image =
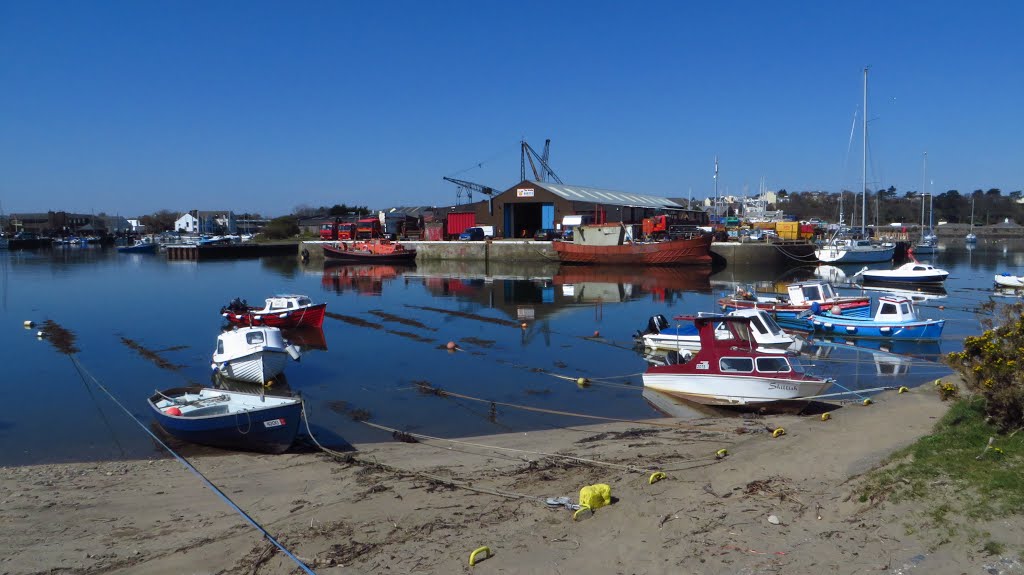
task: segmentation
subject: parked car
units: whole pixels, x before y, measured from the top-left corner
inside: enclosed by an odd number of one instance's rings
[[[459,237],[459,241],[481,241],[485,239],[485,233],[482,227],[469,227]]]
[[[554,229],[539,229],[535,234],[534,239],[538,241],[550,241],[555,239],[559,239],[561,235],[559,231]]]

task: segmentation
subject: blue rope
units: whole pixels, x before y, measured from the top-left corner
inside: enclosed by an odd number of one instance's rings
[[[134,421],[154,440],[202,481],[230,507],[262,534],[305,572],[311,575],[317,575],[312,570],[280,543],[265,529],[237,505],[188,461],[177,453],[140,421],[109,391],[92,375],[88,374],[89,378],[121,409]],[[69,355],[80,376],[87,383],[85,376],[87,372],[73,355]]]

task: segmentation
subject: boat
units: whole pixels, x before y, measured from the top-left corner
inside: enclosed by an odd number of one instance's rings
[[[924,284],[941,284],[947,279],[949,272],[931,265],[914,261],[906,263],[893,270],[871,270],[866,267],[856,273],[866,282],[877,283],[888,283],[913,285]]]
[[[157,243],[148,238],[136,240],[132,246],[119,246],[116,250],[120,253],[149,253],[151,254],[156,252],[158,245]]]
[[[372,239],[348,242],[343,241],[332,244],[323,244],[324,257],[331,261],[337,263],[359,263],[363,264],[378,263],[415,263],[416,249],[407,249],[403,244],[384,239]]]
[[[799,329],[807,329],[806,319],[799,317],[814,306],[832,308],[838,306],[843,314],[862,317],[868,317],[870,313],[871,298],[865,295],[853,296],[840,296],[830,283],[820,280],[808,280],[787,285],[787,295],[779,294],[759,295],[751,288],[741,286],[731,295],[720,298],[718,302],[723,312],[727,312],[739,309],[762,309],[768,311],[781,326]]]
[[[862,202],[860,238],[842,237],[843,223],[842,207],[840,204],[840,221],[835,233],[827,242],[815,251],[815,255],[819,262],[840,264],[853,263],[866,263],[892,261],[895,251],[895,244],[890,242],[882,243],[875,243],[867,239],[866,226],[867,157],[868,136],[867,125],[867,85],[868,71],[865,67],[864,74],[864,118],[862,122],[863,128],[863,152],[861,190]]]
[[[1012,288],[1017,289],[1024,288],[1024,276],[1017,276],[1005,272],[994,276],[994,281],[996,285],[1007,288]]]
[[[972,205],[970,224],[970,229],[969,233],[965,237],[965,242],[968,244],[975,244],[977,241],[977,236],[973,233],[974,221],[974,216],[975,200],[972,196],[971,206]]]
[[[928,193],[929,202],[928,215],[928,226],[926,231],[925,224],[925,205],[924,207],[925,190],[927,179],[927,152],[924,152],[923,158],[922,185],[920,194],[921,200],[921,225],[920,223],[921,236],[920,241],[910,248],[910,252],[917,255],[934,254],[937,250],[937,238],[934,234],[932,225],[933,217],[933,195]]]
[[[701,341],[701,349],[688,361],[671,365],[650,365],[643,375],[644,387],[702,404],[740,406],[813,398],[832,385],[833,380],[816,377],[805,372],[796,353],[758,351],[756,342],[751,336],[750,317],[720,316],[686,317],[696,325]],[[728,337],[722,337],[715,326],[723,322],[728,332]]]
[[[694,352],[700,350],[700,340],[698,330],[695,325],[689,322],[672,327],[665,317],[661,314],[650,317],[646,330],[635,332],[634,340],[648,349],[672,351],[689,351]],[[757,350],[785,350],[793,345],[795,338],[783,331],[767,312],[761,309],[741,309],[729,312],[729,316],[750,318],[750,324],[752,328],[752,335],[757,345]],[[715,326],[715,333],[724,337],[729,337],[729,330],[723,322]],[[681,316],[675,320],[682,320]]]
[[[712,235],[699,230],[692,233],[655,241],[633,241],[627,237],[625,225],[617,224],[580,225],[575,227],[572,241],[553,241],[552,246],[561,262],[571,264],[642,265],[709,265],[713,262],[710,250]]]
[[[249,306],[246,301],[238,298],[231,301],[228,305],[221,308],[220,314],[232,324],[248,326],[259,326],[263,325],[282,328],[312,327],[317,328],[322,326],[327,303],[314,304],[307,295],[283,294],[266,298],[264,308],[258,308]]]
[[[920,319],[911,300],[905,296],[879,296],[875,316],[870,318],[852,317],[827,311],[817,311],[810,314],[807,318],[816,333],[833,333],[847,337],[895,339],[927,341],[940,339],[945,320]]]
[[[257,383],[265,383],[282,373],[288,358],[299,359],[300,353],[297,347],[286,344],[280,328],[263,326],[237,328],[221,333],[217,339],[217,346],[213,354],[211,368],[228,378]]]
[[[148,401],[160,426],[169,434],[178,439],[194,443],[225,448],[281,454],[289,448],[297,435],[302,411],[302,402],[299,398],[271,396],[218,389],[191,387],[172,389],[155,393]]]

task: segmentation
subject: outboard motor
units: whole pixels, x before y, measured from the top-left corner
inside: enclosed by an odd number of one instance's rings
[[[666,328],[670,326],[664,315],[659,314],[649,318],[648,325],[645,331],[637,331],[634,335],[635,339],[640,340],[644,335],[661,333]]]

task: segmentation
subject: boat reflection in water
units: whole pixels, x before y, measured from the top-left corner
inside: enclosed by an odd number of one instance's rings
[[[291,397],[296,395],[294,391],[291,387],[284,372],[265,384],[254,383],[228,378],[215,371],[211,377],[211,383],[213,388],[245,393],[281,397]]]
[[[290,344],[298,346],[303,353],[312,350],[327,351],[328,347],[323,329],[320,327],[303,327],[301,328],[295,328],[283,329],[282,333],[284,337]]]
[[[553,284],[561,287],[562,295],[579,302],[602,302],[627,301],[639,295],[653,294],[661,301],[672,301],[685,292],[711,293],[710,279],[711,267],[663,267],[657,266],[647,267],[625,266],[561,266],[552,280]]]
[[[321,283],[323,289],[340,294],[350,291],[363,295],[371,295],[378,296],[382,294],[384,284],[394,280],[401,276],[403,272],[414,269],[413,265],[358,265],[332,264],[328,259],[324,265]]]
[[[810,339],[801,351],[815,359],[841,361],[849,361],[862,362],[861,354],[869,354],[877,375],[907,375],[913,366],[922,367],[934,364],[937,368],[942,355],[939,342],[935,341],[924,342],[918,341],[896,341],[869,339],[850,339],[838,337],[815,337]],[[847,358],[839,358],[833,357],[838,350],[846,350],[855,352],[854,356]]]

